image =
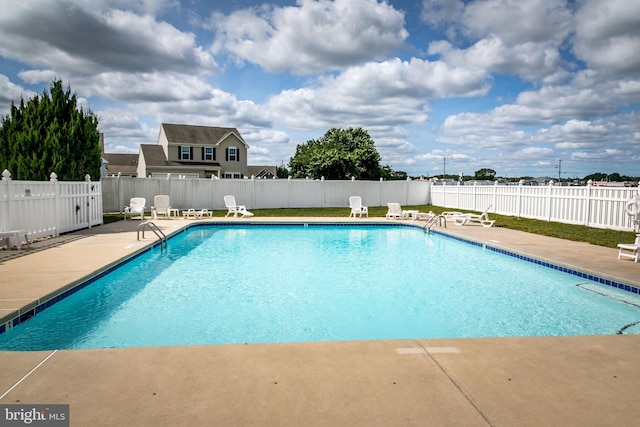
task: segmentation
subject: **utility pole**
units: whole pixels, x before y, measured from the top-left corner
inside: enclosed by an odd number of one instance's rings
[[[561,164],[562,160],[559,160],[558,173],[558,182],[560,186],[561,184]]]
[[[443,157],[443,182],[444,182],[446,174],[446,159],[447,158]]]

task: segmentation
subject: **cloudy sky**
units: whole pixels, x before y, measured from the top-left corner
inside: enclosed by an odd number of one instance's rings
[[[330,128],[364,127],[371,135],[384,163],[415,176],[462,172],[467,176],[482,168],[493,168],[499,177],[557,176],[560,164],[563,179],[598,172],[640,175],[640,1],[618,0],[390,0],[264,0],[216,1],[204,0],[3,0],[0,18],[0,114],[7,115],[11,102],[48,90],[53,79],[62,79],[98,117],[108,152],[138,152],[138,145],[157,143],[160,122],[236,127],[250,146],[249,164],[287,165],[297,145],[322,136]]]

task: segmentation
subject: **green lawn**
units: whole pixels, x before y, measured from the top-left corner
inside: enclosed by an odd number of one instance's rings
[[[523,218],[490,214],[490,219],[496,219],[494,227],[501,227],[575,241],[587,242],[596,245],[615,248],[617,244],[623,242],[632,243],[635,238],[635,233],[631,232],[603,229]],[[251,209],[256,216],[263,217],[344,217],[349,215],[349,208],[297,208],[275,209]],[[417,206],[403,206],[403,209],[413,209],[427,212],[431,211],[437,214],[452,209],[426,205]],[[388,207],[369,207],[369,216],[384,218]],[[104,219],[105,224],[123,219],[121,214],[105,214]],[[212,213],[216,217],[224,217],[227,212],[226,210],[219,210]]]

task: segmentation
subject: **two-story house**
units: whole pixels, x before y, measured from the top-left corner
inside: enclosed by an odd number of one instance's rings
[[[213,176],[220,178],[242,178],[248,176],[247,155],[248,147],[236,128],[227,128],[162,123],[157,144],[141,144],[137,168],[137,177],[165,177],[169,174],[176,177],[209,178]]]

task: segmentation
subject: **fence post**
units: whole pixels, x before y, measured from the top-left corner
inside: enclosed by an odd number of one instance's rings
[[[124,204],[123,199],[122,201],[121,181],[121,172],[118,172],[117,177],[117,196],[118,212],[121,213],[123,212]]]
[[[256,206],[255,201],[255,184],[256,186],[255,179],[255,175],[252,175],[250,179],[251,181],[251,208],[253,208]]]
[[[57,237],[59,234],[59,230],[61,226],[60,221],[61,215],[62,203],[60,195],[60,190],[59,183],[57,179],[57,175],[54,171],[50,175],[50,181],[54,187],[54,197],[55,201],[54,214],[54,225],[55,229],[54,233],[54,237]]]
[[[11,183],[11,174],[6,168],[2,173],[2,184],[4,188],[4,195],[6,199],[2,206],[4,208],[0,213],[0,225],[1,229],[6,230],[10,230],[14,227],[8,222],[11,217],[10,214],[11,197],[10,197],[12,190],[10,185]]]
[[[550,180],[548,186],[547,200],[546,204],[547,214],[546,212],[547,221],[551,221],[551,205],[552,189],[554,184],[554,180]]]
[[[585,215],[585,225],[588,227],[591,221],[590,215],[591,217],[591,207],[592,199],[591,201],[592,191],[592,185],[593,181],[592,180],[588,180],[586,190],[586,201],[585,205],[586,210]]]
[[[86,174],[84,178],[85,179],[86,187],[86,195],[87,199],[86,206],[86,211],[85,218],[89,229],[90,227],[91,229],[91,223],[92,221],[91,214],[93,211],[93,207],[91,201],[91,179],[89,174]]]

